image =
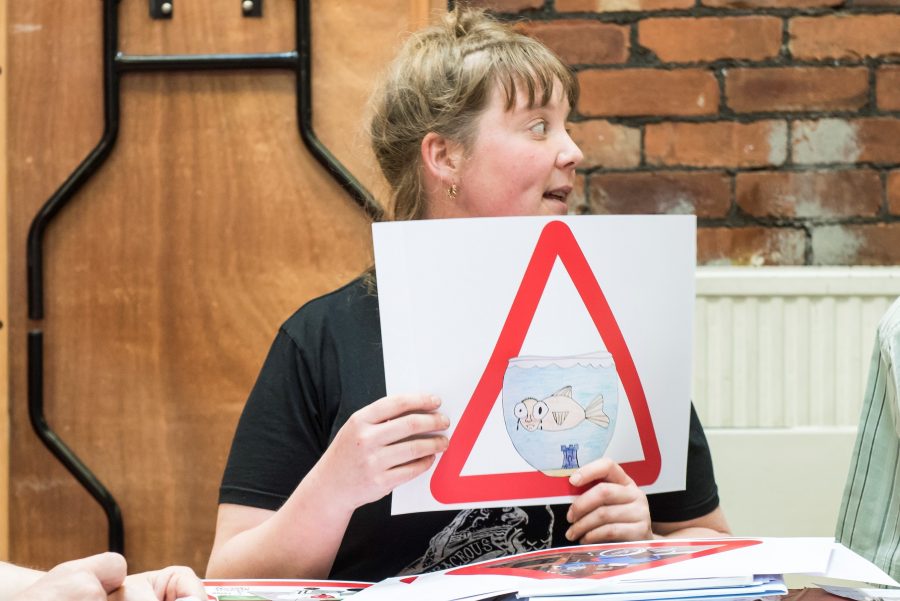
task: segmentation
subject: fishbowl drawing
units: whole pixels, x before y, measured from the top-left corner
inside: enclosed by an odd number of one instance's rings
[[[567,477],[579,467],[603,456],[613,436],[618,409],[619,380],[611,354],[605,351],[561,357],[523,356],[510,359],[504,377],[502,392],[503,417],[507,433],[520,456],[534,468],[550,476]]]

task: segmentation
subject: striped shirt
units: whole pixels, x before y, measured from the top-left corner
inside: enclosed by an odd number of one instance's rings
[[[888,310],[879,323],[866,391],[861,411],[859,426],[836,528],[836,540],[868,559],[896,579],[900,577],[900,404],[900,308],[900,298]]]

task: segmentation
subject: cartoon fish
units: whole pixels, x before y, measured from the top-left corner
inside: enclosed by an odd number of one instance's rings
[[[520,423],[529,432],[539,429],[546,431],[559,431],[573,428],[586,420],[600,427],[608,427],[610,422],[609,418],[603,410],[603,397],[601,393],[584,408],[572,398],[572,386],[567,386],[542,400],[527,398],[516,404],[513,409],[514,415],[517,419],[517,430]]]

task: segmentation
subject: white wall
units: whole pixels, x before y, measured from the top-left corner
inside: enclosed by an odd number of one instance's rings
[[[802,429],[707,429],[707,435],[713,456],[721,503],[733,532],[737,536],[833,536],[855,436],[855,428],[844,427],[831,429],[816,428]]]

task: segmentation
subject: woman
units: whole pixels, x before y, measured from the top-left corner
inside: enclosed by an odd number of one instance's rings
[[[401,573],[423,572],[519,552],[580,542],[647,539],[656,535],[717,536],[729,533],[718,500],[707,444],[693,410],[687,491],[646,496],[615,462],[602,458],[571,475],[572,485],[595,484],[569,505],[435,512],[390,517],[390,491],[426,471],[447,445],[448,419],[439,412],[440,400],[426,393],[386,397],[377,298],[371,278],[363,277],[302,307],[281,327],[240,420],[221,488],[216,537],[208,569],[209,577],[322,577],[375,580]],[[393,219],[565,214],[581,152],[566,131],[566,119],[577,98],[577,80],[555,55],[538,42],[520,35],[478,11],[457,9],[440,24],[415,35],[406,42],[376,95],[371,134],[374,151],[393,193],[389,207]]]

